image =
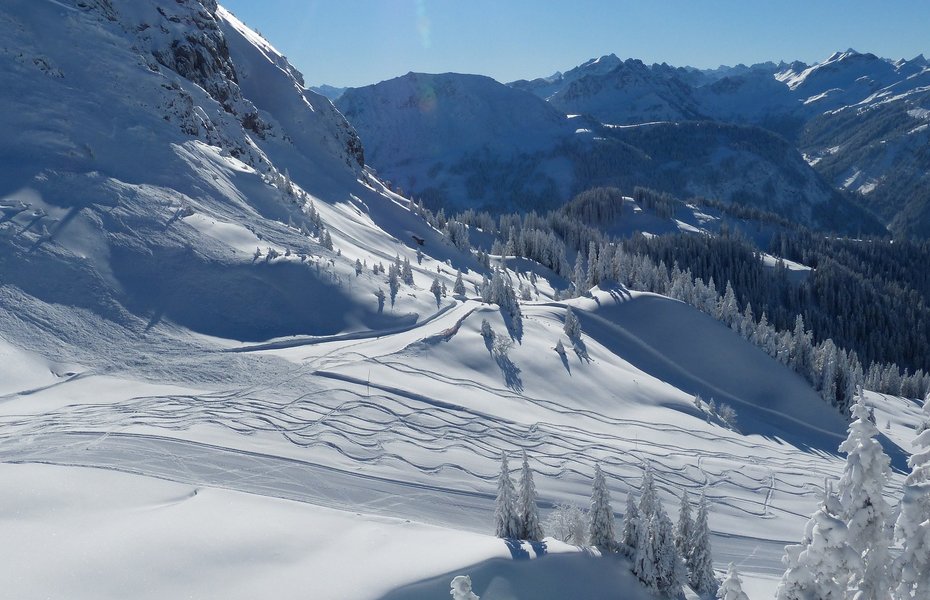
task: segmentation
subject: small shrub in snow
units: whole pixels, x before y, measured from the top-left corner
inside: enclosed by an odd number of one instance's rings
[[[749,600],[748,596],[742,590],[742,583],[737,570],[733,563],[729,563],[727,574],[718,589],[716,596],[719,600]]]
[[[717,410],[719,418],[731,429],[736,429],[737,425],[737,413],[730,405],[721,403]]]
[[[548,535],[566,543],[578,546],[584,545],[588,542],[587,515],[584,510],[574,505],[566,504],[559,504],[549,515],[545,522],[544,528]]]
[[[451,581],[451,589],[450,594],[454,600],[480,600],[478,596],[472,592],[472,584],[469,576],[458,575]]]

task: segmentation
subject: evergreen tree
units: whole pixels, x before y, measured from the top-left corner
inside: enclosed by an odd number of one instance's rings
[[[909,458],[910,473],[905,481],[899,514],[895,526],[895,535],[902,544],[902,551],[896,562],[895,571],[898,575],[894,596],[896,600],[913,600],[930,598],[930,429],[925,429],[917,435],[911,445],[919,449]],[[930,396],[924,403],[924,412],[926,417],[930,417]]]
[[[625,553],[631,558],[636,554],[640,533],[643,526],[639,512],[632,492],[628,494],[621,538],[622,547]]]
[[[329,231],[324,229],[321,240],[321,245],[328,250],[333,250],[334,248],[333,241]]]
[[[679,553],[675,546],[675,537],[674,526],[663,506],[661,500],[658,500],[652,522],[652,535],[656,564],[655,568],[656,576],[656,589],[664,597],[676,597],[680,594],[683,583],[687,576],[685,566]]]
[[[857,551],[862,560],[862,568],[854,573],[850,586],[860,591],[855,600],[886,600],[890,586],[888,575],[889,554],[888,549],[891,544],[887,530],[890,508],[882,495],[882,491],[890,475],[890,460],[877,439],[879,432],[876,426],[869,418],[870,413],[862,393],[851,410],[854,421],[849,425],[847,438],[838,449],[847,454],[846,466],[838,485],[838,491],[841,508],[841,517],[847,525],[850,545]]]
[[[521,532],[521,525],[516,510],[514,485],[510,477],[506,454],[502,452],[501,463],[501,468],[498,483],[495,510],[495,520],[496,530],[495,535],[500,538],[513,539],[519,539]]]
[[[464,296],[466,292],[460,268],[457,272],[455,282],[453,288],[453,294]]]
[[[585,285],[587,281],[584,269],[584,265],[580,251],[577,255],[573,275],[574,295],[577,297],[581,296],[587,289]]]
[[[442,285],[438,278],[434,278],[430,288],[431,293],[435,296],[437,308],[441,305],[442,289]]]
[[[530,541],[541,541],[544,535],[540,522],[537,501],[537,495],[533,479],[532,472],[529,467],[525,450],[523,456],[520,490],[517,502],[517,511],[521,526],[521,538]]]
[[[402,279],[405,284],[409,285],[413,285],[414,283],[411,264],[408,258],[405,257],[402,268]]]
[[[388,270],[388,279],[391,304],[393,308],[400,285],[398,271],[396,265],[391,265]]]
[[[718,588],[716,596],[719,600],[749,600],[748,596],[742,591],[742,583],[737,570],[732,561],[728,567],[727,573],[723,581]]]
[[[655,539],[657,506],[658,502],[651,466],[647,464],[645,469],[638,508],[640,527],[638,528],[636,541],[633,545],[634,550],[631,559],[633,566],[633,572],[646,588],[654,591],[658,589],[657,557]]]
[[[711,595],[716,591],[717,581],[714,575],[708,516],[708,510],[706,494],[702,492],[697,514],[694,523],[690,552],[686,557],[688,568],[689,585],[700,594]]]
[[[575,341],[580,337],[581,333],[580,323],[570,305],[566,309],[565,319],[563,327],[563,330],[570,340]]]
[[[610,496],[605,477],[599,465],[596,465],[589,516],[590,516],[589,539],[590,544],[597,547],[603,552],[610,552],[615,550],[616,546],[615,536],[614,517],[610,502]]]
[[[694,537],[694,525],[691,514],[691,509],[689,500],[687,490],[683,490],[681,500],[675,542],[676,547],[683,558],[687,561],[692,552]]]
[[[786,570],[776,592],[776,600],[845,600],[850,574],[860,567],[859,557],[848,543],[848,530],[839,515],[841,508],[828,486],[825,492],[822,504],[807,523],[804,537],[800,544],[786,546],[783,560]]]

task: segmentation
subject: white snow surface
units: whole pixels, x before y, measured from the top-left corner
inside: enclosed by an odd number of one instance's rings
[[[644,463],[652,463],[661,498],[672,508],[682,488],[708,493],[716,568],[735,561],[753,600],[772,595],[785,543],[798,540],[824,478],[840,476],[845,423],[802,379],[709,317],[671,299],[612,287],[569,302],[553,302],[554,278],[524,261],[504,260],[515,286],[532,268],[541,278],[524,310],[524,332],[505,356],[493,355],[479,332],[485,318],[498,336],[511,336],[500,311],[473,298],[481,274],[473,257],[460,253],[355,161],[354,132],[326,99],[303,88],[301,77],[273,47],[212,3],[153,0],[131,4],[11,0],[0,6],[0,75],[3,79],[0,152],[0,514],[4,593],[15,598],[225,598],[287,597],[401,599],[446,597],[453,575],[469,575],[480,598],[607,598],[638,591],[621,562],[549,540],[543,545],[509,545],[490,536],[499,454],[528,452],[544,516],[559,502],[587,503],[595,462],[606,474],[616,516],[641,483]],[[213,69],[197,82],[154,58],[175,39],[178,25],[226,42],[230,58],[196,45]],[[919,411],[906,401],[869,394],[898,469]],[[415,279],[379,312],[373,292],[388,284],[369,267],[398,257],[411,261]],[[693,406],[694,394],[735,407],[740,427],[731,429]],[[458,267],[464,270],[468,297],[435,299],[427,289],[437,275],[451,289]],[[574,349],[561,329],[568,304],[580,315],[583,343]],[[311,201],[336,247],[326,251],[309,216]],[[298,190],[296,199],[279,188],[285,170]],[[413,234],[425,240],[419,264]],[[553,349],[560,338],[569,352],[562,358]],[[356,258],[369,266],[356,277]]]

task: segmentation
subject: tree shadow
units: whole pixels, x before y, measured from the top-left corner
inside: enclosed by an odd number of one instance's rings
[[[522,540],[511,538],[504,538],[504,542],[511,554],[511,557],[515,560],[530,560],[530,553],[524,548]]]
[[[495,353],[495,359],[503,374],[507,387],[519,392],[523,391],[524,387],[520,376],[521,370],[510,358],[506,353]]]
[[[571,373],[572,374],[570,365],[567,357],[567,353],[564,351],[558,353],[562,362],[563,366],[571,377]]]

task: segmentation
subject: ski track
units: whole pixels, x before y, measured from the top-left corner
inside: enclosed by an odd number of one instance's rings
[[[668,501],[685,489],[706,492],[714,508],[747,518],[773,519],[777,514],[806,517],[793,510],[798,496],[815,497],[818,491],[801,482],[836,476],[836,464],[817,453],[803,453],[786,444],[692,430],[673,424],[610,416],[588,409],[578,409],[501,387],[420,369],[405,362],[403,354],[451,338],[473,312],[491,309],[460,304],[383,339],[383,332],[258,345],[237,351],[288,351],[294,366],[283,376],[249,386],[187,394],[141,395],[111,402],[73,404],[38,414],[0,415],[0,461],[15,463],[42,463],[118,470],[200,486],[215,486],[325,506],[489,532],[500,453],[527,450],[539,475],[540,506],[545,510],[566,499],[547,492],[545,481],[588,482],[597,462],[622,492],[638,489],[646,461],[653,465],[656,481]],[[551,414],[553,418],[520,423],[381,382],[401,380],[407,389],[432,389],[423,380],[536,406],[535,416]],[[718,567],[735,560],[747,573],[778,574],[784,542],[720,533],[716,560]],[[366,364],[398,374],[371,382],[337,370]],[[7,394],[1,401],[55,387],[67,395],[70,384],[96,375],[90,372],[19,394]],[[255,434],[275,455],[246,450]],[[313,354],[299,356],[299,346],[313,346]],[[623,507],[622,494],[613,504]]]

